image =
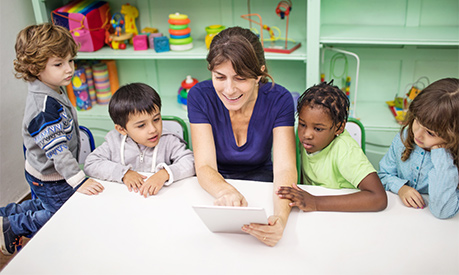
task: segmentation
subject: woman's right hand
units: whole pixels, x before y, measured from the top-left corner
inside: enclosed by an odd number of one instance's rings
[[[233,190],[225,190],[219,193],[216,197],[215,202],[214,200],[214,205],[221,206],[248,206],[248,204],[244,196],[236,190],[232,189]]]

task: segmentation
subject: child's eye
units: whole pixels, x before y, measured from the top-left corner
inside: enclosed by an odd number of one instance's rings
[[[74,63],[76,61],[74,59],[70,59],[69,62],[70,63]]]
[[[155,117],[154,122],[158,122],[160,119],[161,118],[156,118]]]
[[[314,129],[318,132],[321,132],[325,129],[319,128],[315,127],[317,128]]]
[[[62,65],[62,63],[56,63],[54,66],[58,67]]]
[[[433,137],[437,136],[436,135],[436,134],[428,130],[426,130],[427,134]]]
[[[299,123],[299,126],[303,128],[307,126],[303,123]]]
[[[146,125],[144,124],[140,124],[139,126],[138,124],[138,128],[142,128]]]
[[[240,77],[236,77],[236,80],[240,81],[244,81],[247,79]]]

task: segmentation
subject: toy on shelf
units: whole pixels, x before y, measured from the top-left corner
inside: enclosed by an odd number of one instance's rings
[[[85,68],[80,68],[76,69],[73,77],[71,82],[72,84],[73,91],[76,99],[76,106],[77,110],[88,110],[92,108],[92,105],[89,93],[88,88],[85,72]]]
[[[404,123],[407,111],[412,101],[425,87],[429,85],[429,80],[425,75],[413,83],[408,84],[405,90],[410,86],[411,86],[409,90],[405,96],[399,96],[397,93],[393,101],[386,101],[387,104],[397,123],[402,124]],[[425,83],[421,81],[424,79]]]
[[[109,103],[112,93],[110,88],[110,84],[108,68],[106,64],[101,62],[94,65],[93,66],[93,74],[96,91],[97,103],[103,105],[105,105]]]
[[[138,31],[136,25],[135,20],[139,15],[138,9],[130,4],[126,4],[121,6],[121,14],[123,14],[125,18],[125,32],[128,33],[132,34],[134,36],[138,34]]]
[[[198,83],[198,80],[194,78],[193,78],[189,75],[187,75],[185,81],[184,79],[181,83],[181,85],[178,90],[177,100],[180,105],[186,110],[187,104],[187,98],[189,90],[190,89],[196,84]]]
[[[349,99],[351,104],[349,114],[349,116],[358,119],[360,118],[357,115],[357,101],[358,85],[360,65],[360,59],[358,55],[352,52],[332,47],[323,47],[321,54],[321,66],[324,70],[325,54],[326,50],[338,52],[332,56],[330,60],[330,74],[329,81],[334,80],[335,85],[340,86],[343,92],[347,95]],[[351,83],[351,78],[348,73],[349,65],[347,55],[355,58],[356,62],[355,81],[353,82]],[[342,64],[343,70],[341,74],[336,74],[336,67],[337,61],[341,61],[342,59]],[[353,99],[351,99],[351,85],[353,83],[354,88]],[[320,77],[322,82],[326,81],[325,78],[325,74],[321,73]]]
[[[120,13],[116,12],[118,13],[114,13],[110,22],[113,27],[115,31],[115,33],[111,34],[109,37],[109,42],[112,49],[125,49],[126,45],[125,41],[131,39],[133,36],[133,34],[124,32],[125,26],[125,20],[124,16]]]
[[[153,49],[155,48],[154,39],[157,37],[161,37],[164,35],[161,33],[157,32],[155,33],[150,33],[148,37],[149,42],[149,46],[152,50]]]
[[[192,49],[193,45],[193,39],[191,36],[191,30],[188,26],[190,20],[187,15],[176,13],[174,14],[170,14],[168,22],[170,24],[169,27],[170,40],[169,38],[170,49],[173,51],[181,51],[188,50]]]
[[[96,94],[93,77],[93,74],[91,66],[88,64],[83,64],[82,66],[85,70],[86,77],[86,81],[88,86],[88,90],[92,104],[96,104]]]
[[[105,1],[71,1],[70,3],[57,9],[53,10],[51,14],[52,20],[55,25],[59,25],[69,29],[76,43],[80,45],[79,51],[84,52],[92,52],[98,50],[103,47],[108,36],[107,28],[109,28],[110,8],[109,4]]]
[[[170,50],[169,39],[165,36],[162,36],[158,37],[154,37],[154,47],[155,51],[159,53],[162,52],[167,52]]]
[[[214,36],[218,34],[218,33],[226,28],[225,26],[221,25],[210,25],[205,28],[205,30],[207,34],[205,38],[205,43],[208,50],[210,47],[211,41],[213,40]]]
[[[274,26],[270,27],[263,24],[261,15],[257,13],[251,13],[247,14],[241,15],[242,18],[247,20],[251,23],[254,23],[260,26],[260,30],[259,33],[261,42],[265,52],[284,53],[291,53],[300,47],[302,43],[298,43],[293,40],[288,38],[289,16],[292,9],[292,4],[290,0],[279,2],[276,8],[276,14],[282,19],[286,18],[286,25],[285,38],[281,38],[281,33],[280,29]],[[263,37],[263,30],[269,31],[270,39],[264,39]],[[253,16],[258,17],[258,22],[250,18]],[[273,29],[277,30],[278,36],[274,35]]]
[[[138,34],[132,38],[133,42],[134,50],[138,51],[141,50],[147,50],[148,48],[148,36],[145,34]]]

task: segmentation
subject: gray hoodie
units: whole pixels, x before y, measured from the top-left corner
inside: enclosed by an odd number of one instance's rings
[[[182,139],[174,134],[164,130],[156,147],[148,147],[138,144],[128,136],[122,135],[117,130],[112,130],[106,135],[104,143],[98,147],[86,158],[85,163],[84,170],[86,174],[94,178],[122,183],[122,178],[129,169],[139,172],[155,173],[164,167],[169,174],[169,179],[165,184],[166,186],[178,180],[195,175],[194,162],[194,157],[192,151],[186,148],[186,142]],[[156,153],[156,158],[153,157]]]

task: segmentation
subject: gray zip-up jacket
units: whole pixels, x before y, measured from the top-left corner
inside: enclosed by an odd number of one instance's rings
[[[103,180],[113,181],[121,183],[126,172],[130,169],[139,172],[143,172],[154,173],[163,168],[169,173],[169,180],[164,184],[167,186],[178,180],[195,175],[194,158],[192,151],[186,148],[186,142],[182,139],[174,134],[164,130],[156,147],[151,148],[138,144],[128,136],[122,135],[117,130],[112,130],[106,135],[104,143],[98,147],[86,158],[85,163],[84,170],[86,174],[92,177]]]
[[[85,173],[79,168],[78,159],[80,147],[80,138],[76,112],[69,100],[64,90],[61,87],[61,95],[40,81],[36,80],[28,84],[29,90],[26,101],[22,130],[23,142],[26,149],[26,155],[25,170],[33,176],[43,181],[56,181],[65,179],[69,185],[76,188],[85,178]]]

